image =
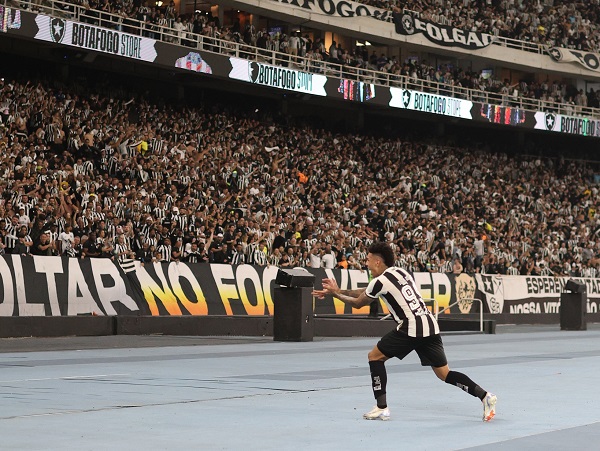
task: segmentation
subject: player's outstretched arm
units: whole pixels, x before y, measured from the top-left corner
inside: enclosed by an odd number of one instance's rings
[[[364,289],[348,290],[341,290],[334,279],[323,279],[323,290],[313,290],[312,294],[318,298],[322,299],[327,295],[331,295],[339,299],[355,308],[359,308],[369,304],[374,300],[367,296]]]

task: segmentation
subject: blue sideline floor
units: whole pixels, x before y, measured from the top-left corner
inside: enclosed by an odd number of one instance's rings
[[[373,406],[366,355],[376,338],[317,339],[306,343],[280,343],[268,338],[136,337],[131,336],[45,339],[0,339],[0,450],[399,450],[600,450],[600,401],[598,377],[600,373],[600,325],[589,325],[589,331],[568,332],[558,330],[558,326],[498,327],[498,335],[445,335],[444,340],[451,368],[465,372],[476,382],[499,395],[497,417],[490,423],[481,422],[482,408],[479,400],[437,380],[430,369],[422,368],[414,355],[388,363],[388,397],[393,419],[387,422],[362,420],[361,414]]]

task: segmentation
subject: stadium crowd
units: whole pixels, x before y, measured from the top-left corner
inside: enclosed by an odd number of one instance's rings
[[[327,73],[333,69],[323,66],[324,61],[341,65],[339,76],[345,77],[358,75],[362,80],[371,83],[396,84],[404,77],[409,80],[409,87],[424,91],[431,91],[433,83],[441,84],[440,94],[489,103],[500,103],[505,106],[526,107],[531,100],[537,100],[536,109],[569,115],[588,115],[586,108],[600,108],[600,92],[578,90],[571,84],[553,80],[503,80],[481,71],[473,72],[449,65],[434,66],[425,61],[401,61],[396,56],[369,50],[368,46],[346,48],[335,42],[327,46],[322,38],[306,34],[258,29],[249,23],[243,27],[238,18],[233,24],[223,25],[208,12],[197,11],[192,15],[180,15],[173,0],[160,6],[151,2],[112,0],[78,0],[71,2],[85,8],[87,12],[82,19],[94,24],[138,34],[136,27],[143,25],[145,37],[196,47],[201,39],[203,48],[219,52],[233,52],[233,45],[240,44],[242,53],[249,50],[245,45],[264,49],[266,58],[274,51],[289,56],[289,62],[280,60],[277,64],[292,65],[317,73]],[[596,0],[583,3],[561,0],[540,2],[475,0],[423,0],[407,2],[391,0],[363,0],[373,6],[412,11],[434,22],[543,44],[597,51],[600,40],[595,18],[600,18],[600,2]],[[474,97],[467,89],[480,91]]]
[[[359,0],[363,3],[398,12],[411,12],[426,20],[466,30],[488,33],[493,35],[546,46],[568,48],[596,52],[600,51],[600,2],[596,0],[579,1],[567,0],[539,0],[535,2],[520,0]],[[127,0],[77,0],[72,2],[89,9],[114,14],[120,18],[119,27],[127,28],[129,19],[136,19],[147,24],[150,33],[156,33],[163,27],[175,28],[184,40],[187,34],[202,34],[214,37],[225,37],[228,31],[221,29],[218,19],[198,12],[192,16],[180,15],[174,2],[166,2],[159,7],[157,3]],[[245,31],[236,23],[230,27],[232,38],[241,39]]]
[[[144,262],[177,261],[288,266],[364,268],[367,247],[375,240],[388,240],[397,251],[398,265],[414,271],[508,273],[596,276],[600,262],[600,227],[596,207],[599,195],[592,168],[581,162],[517,157],[433,143],[352,134],[339,134],[307,126],[283,124],[266,115],[207,106],[194,108],[155,104],[141,98],[128,99],[117,92],[92,94],[90,89],[40,82],[0,81],[0,247],[3,253],[113,258],[121,261],[134,257]]]
[[[488,33],[493,35],[546,46],[568,48],[596,52],[600,50],[600,2],[596,0],[577,1],[569,0],[540,0],[536,1],[514,0],[358,0],[362,3],[399,12],[408,10],[415,13],[421,18],[440,24],[467,30]]]
[[[117,23],[104,21],[90,13],[89,21],[109,27],[132,31],[126,19],[133,18],[145,24],[146,36],[193,47],[202,39],[206,48],[218,51],[232,51],[232,48],[217,46],[215,39],[238,44],[251,46],[264,49],[267,56],[273,51],[290,55],[289,64],[302,65],[311,72],[324,73],[328,70],[322,65],[323,61],[342,65],[342,76],[359,73],[366,82],[386,82],[381,74],[376,80],[365,69],[391,75],[389,83],[394,84],[404,77],[413,82],[415,89],[429,91],[432,83],[439,83],[445,86],[442,91],[451,96],[486,102],[499,102],[506,106],[522,107],[530,99],[541,100],[540,110],[571,115],[580,115],[585,107],[600,108],[600,94],[592,90],[587,93],[577,89],[572,85],[555,80],[539,82],[534,80],[500,80],[493,75],[469,71],[448,65],[432,66],[426,61],[400,61],[396,56],[370,51],[368,45],[349,49],[334,41],[327,46],[321,37],[311,38],[309,34],[294,33],[286,34],[280,31],[269,31],[265,28],[259,29],[250,24],[242,26],[238,20],[233,24],[222,26],[217,17],[198,12],[191,16],[177,14],[174,2],[162,8],[145,3],[137,6],[132,2],[97,3],[85,1],[84,6],[113,14],[118,14],[124,18]],[[533,6],[526,2],[516,5],[503,2],[497,7],[471,1],[457,1],[444,3],[421,1],[403,5],[417,10],[426,18],[438,22],[448,23],[447,17],[463,18],[487,7],[486,16],[498,16],[496,9],[502,10],[511,17],[522,12],[529,21],[552,24],[552,37],[556,27],[554,11],[549,12],[549,18],[534,19]],[[497,18],[481,24],[476,20],[453,21],[452,25],[516,38],[511,27],[518,28],[525,38],[539,33],[523,27],[520,19],[502,20]],[[558,9],[564,15],[572,11],[574,3]],[[591,1],[586,7],[591,14],[598,14]],[[481,92],[480,97],[474,98],[466,90],[476,90]],[[541,13],[546,10],[540,6],[535,8]],[[586,16],[585,26],[592,26]],[[176,29],[175,35],[165,30]],[[593,40],[585,39],[588,44]],[[431,8],[437,8],[437,14]]]

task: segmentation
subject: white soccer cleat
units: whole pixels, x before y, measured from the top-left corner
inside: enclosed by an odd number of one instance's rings
[[[363,413],[363,418],[369,420],[379,420],[386,421],[390,419],[390,411],[388,407],[382,409],[376,406],[372,409],[372,410],[364,414]]]
[[[484,411],[483,416],[483,422],[487,422],[493,419],[495,415],[497,399],[496,395],[488,392],[483,400]]]

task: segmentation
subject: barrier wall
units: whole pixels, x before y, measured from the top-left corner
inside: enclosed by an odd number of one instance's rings
[[[125,273],[121,267],[108,259],[78,259],[54,257],[8,255],[0,257],[0,317],[69,317],[81,315],[114,316],[205,316],[254,317],[273,315],[273,287],[278,268],[247,265],[236,266],[217,264],[159,263],[143,266],[136,262],[135,270]],[[483,300],[484,318],[496,320],[498,324],[507,323],[559,323],[560,294],[568,278],[482,275],[427,273],[415,273],[415,279],[424,298],[434,298],[438,303],[440,310],[458,301],[448,312],[467,317],[479,312],[479,304],[461,300],[476,298]],[[335,278],[342,289],[354,289],[366,286],[369,280],[368,271],[312,269],[318,289],[324,277]],[[354,309],[332,297],[314,301],[315,315],[367,315],[370,308]],[[588,322],[600,321],[600,279],[577,279],[587,285],[588,299]],[[381,312],[388,313],[381,302]]]

